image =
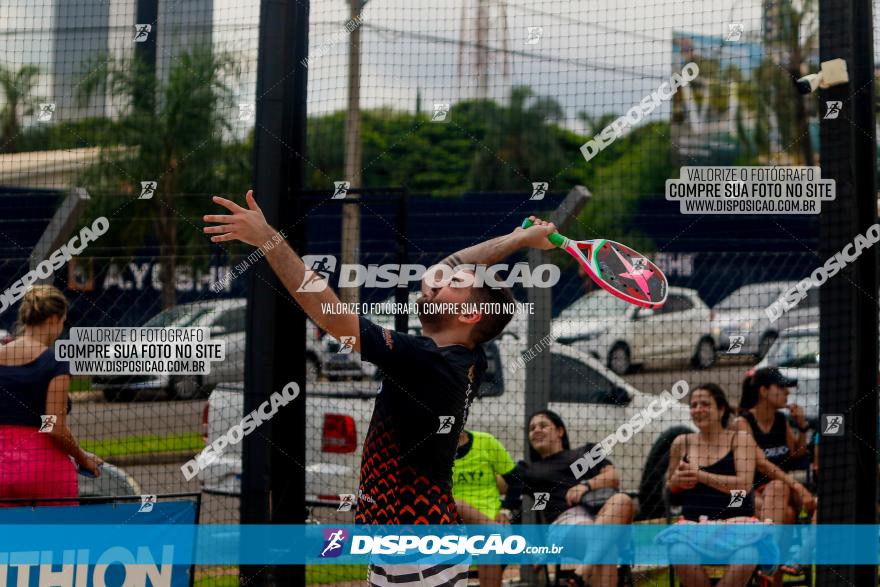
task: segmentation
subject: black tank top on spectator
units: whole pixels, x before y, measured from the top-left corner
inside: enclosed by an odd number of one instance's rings
[[[682,501],[682,515],[685,519],[698,522],[701,516],[706,516],[710,520],[720,520],[740,516],[754,516],[754,508],[751,490],[739,506],[734,506],[731,493],[720,491],[702,483],[698,483],[694,488],[679,493]],[[730,450],[726,454],[713,464],[699,468],[706,472],[720,475],[735,476],[736,472],[733,447],[736,435],[732,435]],[[688,434],[685,438],[685,457],[688,453]],[[750,490],[751,486],[744,489]]]
[[[787,441],[787,433],[786,418],[782,413],[777,411],[774,416],[774,420],[769,432],[764,432],[758,424],[755,415],[751,412],[745,412],[742,416],[749,425],[757,445],[764,451],[765,455],[770,462],[788,472],[795,463],[790,456]],[[769,481],[768,477],[758,474],[756,481],[757,485],[763,485]]]
[[[37,428],[41,426],[41,415],[47,415],[46,406],[48,387],[52,379],[61,375],[69,375],[69,363],[56,361],[53,348],[47,348],[34,360],[24,364],[11,366],[0,364],[0,426],[5,425],[24,426]],[[68,414],[71,407],[70,399],[68,398]]]

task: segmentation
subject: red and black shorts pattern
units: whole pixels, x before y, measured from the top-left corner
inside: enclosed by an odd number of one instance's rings
[[[366,440],[361,470],[360,492],[355,519],[356,524],[408,525],[423,524],[454,524],[461,523],[454,501],[448,488],[444,488],[422,475],[411,465],[400,466],[399,448],[387,427],[379,425]]]

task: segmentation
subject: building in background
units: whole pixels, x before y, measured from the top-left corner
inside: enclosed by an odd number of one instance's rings
[[[16,72],[25,66],[35,66],[40,70],[33,87],[19,106],[19,117],[23,129],[35,124],[35,116],[22,114],[28,109],[42,103],[55,103],[54,121],[70,121],[90,117],[115,116],[124,105],[113,101],[109,95],[81,107],[77,103],[78,89],[84,73],[108,55],[118,59],[131,57],[133,53],[137,1],[158,2],[159,19],[152,26],[158,37],[157,68],[160,79],[167,79],[171,64],[180,52],[197,44],[213,42],[215,0],[4,0],[0,4],[0,67]],[[0,91],[0,108],[4,105],[5,96]]]

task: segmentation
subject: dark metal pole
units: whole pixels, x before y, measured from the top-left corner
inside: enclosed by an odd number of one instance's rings
[[[266,261],[262,259],[252,273],[249,291],[244,413],[249,413],[292,380],[298,382],[301,392],[299,398],[282,409],[269,421],[244,439],[241,509],[241,524],[302,524],[305,520],[305,346],[305,317],[300,308],[291,302]],[[294,250],[303,250],[305,236],[303,223],[297,223],[304,174],[302,163],[305,151],[307,69],[303,62],[308,52],[308,0],[261,0],[254,156],[254,188],[257,199],[270,224],[285,232]],[[305,586],[305,568],[301,566],[241,566],[240,584]]]
[[[546,350],[537,354],[525,367],[526,373],[524,426],[524,453],[528,459],[529,451],[528,427],[530,415],[536,411],[546,409],[550,402],[551,374],[551,352]],[[552,290],[548,288],[528,288],[528,303],[533,304],[534,313],[528,316],[527,349],[539,349],[538,344],[540,340],[551,333],[552,307]],[[567,195],[565,199],[549,218],[556,225],[560,232],[564,233],[566,228],[589,201],[591,194],[584,186],[575,186]],[[548,252],[531,249],[528,253],[528,262],[532,268],[550,261]],[[529,585],[538,583],[537,573],[528,565],[522,565],[521,570],[523,583]],[[537,516],[533,511],[523,511],[523,524],[537,524]]]
[[[405,187],[403,192],[399,194],[397,217],[397,230],[398,234],[397,245],[397,263],[402,266],[408,262],[408,192]],[[407,332],[408,328],[408,312],[400,312],[395,315],[395,330],[402,332]],[[400,304],[407,304],[409,299],[409,289],[406,287],[397,287],[395,293],[395,303]]]
[[[823,435],[818,446],[820,461],[818,523],[823,524],[875,524],[877,519],[877,458],[875,449],[878,411],[876,386],[878,369],[877,245],[864,250],[858,259],[825,284],[820,291],[820,355],[822,359],[820,379],[820,414],[844,414],[844,434],[840,436]],[[821,119],[821,164],[823,177],[836,179],[836,201],[824,203],[820,220],[819,262],[823,262],[877,222],[876,151],[873,77],[874,69],[871,2],[867,0],[820,0],[820,56],[822,61],[842,57],[848,64],[850,83],[820,92],[820,113],[827,112],[826,101],[842,101],[842,111],[837,119]],[[877,585],[877,565],[851,566],[817,566],[817,586],[858,585]],[[820,539],[817,552],[824,551]]]
[[[146,35],[146,39],[135,42],[135,59],[144,66],[143,73],[155,77],[157,72],[156,66],[157,59],[158,11],[158,0],[137,0],[135,22],[135,28],[128,31],[133,39],[141,32],[136,25],[150,25],[151,30]],[[139,111],[152,111],[155,100],[155,95],[142,95],[143,91],[155,91],[153,84],[139,84],[137,93],[133,96],[134,106]]]

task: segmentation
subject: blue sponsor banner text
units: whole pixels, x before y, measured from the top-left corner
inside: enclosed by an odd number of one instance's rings
[[[718,564],[734,561],[739,564],[879,564],[880,527],[873,525],[825,525],[703,524],[607,526],[498,526],[455,526],[197,525],[168,523],[146,524],[137,516],[124,523],[102,524],[5,524],[0,537],[0,562],[13,565],[24,556],[34,560],[34,553],[49,553],[55,565],[75,555],[78,562],[105,562],[108,556],[152,557],[152,561],[177,565],[204,564],[363,564],[368,562],[437,564],[466,556],[475,564],[557,563]]]

